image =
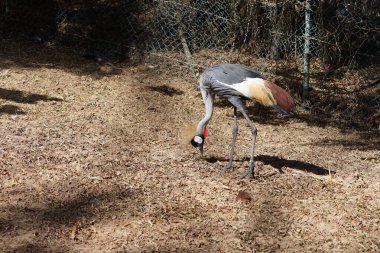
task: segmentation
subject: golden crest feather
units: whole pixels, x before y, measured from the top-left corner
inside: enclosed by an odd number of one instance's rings
[[[196,134],[197,126],[197,124],[193,123],[191,123],[183,126],[180,131],[179,136],[180,143],[184,145],[188,145]]]

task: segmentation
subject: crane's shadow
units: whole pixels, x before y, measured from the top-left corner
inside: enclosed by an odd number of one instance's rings
[[[265,165],[269,165],[273,167],[282,172],[282,168],[286,167],[292,169],[303,171],[311,173],[318,175],[329,175],[329,173],[335,174],[335,172],[311,163],[295,160],[290,160],[274,156],[266,155],[255,155],[255,161],[261,162]],[[210,163],[214,163],[218,161],[224,162],[228,162],[228,159],[214,156],[211,156],[203,159]],[[249,156],[241,159],[235,159],[234,162],[240,162],[249,161]]]

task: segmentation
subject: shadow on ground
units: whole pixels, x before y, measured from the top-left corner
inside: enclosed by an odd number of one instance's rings
[[[59,69],[78,75],[88,75],[98,79],[107,76],[116,75],[121,73],[121,69],[114,66],[106,61],[98,62],[83,56],[82,54],[72,49],[55,46],[51,46],[39,43],[37,44],[24,39],[12,38],[0,40],[0,52],[2,56],[0,60],[0,69],[5,69],[13,67],[24,68],[36,68]]]
[[[292,169],[309,172],[318,175],[329,175],[329,170],[311,163],[295,160],[290,160],[274,156],[266,155],[255,155],[255,161],[259,161],[266,165],[269,165],[277,169],[282,173],[282,168],[286,167]],[[204,158],[204,160],[210,163],[215,163],[219,161],[227,163],[228,159],[224,157],[223,158],[214,156]],[[241,162],[248,161],[250,160],[249,156],[241,159],[235,159],[234,162]],[[336,173],[331,171],[330,171],[330,173]]]
[[[178,95],[183,95],[184,93],[184,92],[178,89],[176,89],[172,87],[165,85],[161,85],[159,86],[148,86],[147,88],[152,91],[160,93],[160,94],[172,97]]]
[[[202,216],[204,220],[208,220],[205,210],[201,207],[187,206],[179,200],[172,200],[159,205],[155,203],[147,203],[148,198],[142,189],[118,186],[103,190],[87,188],[82,189],[73,196],[60,197],[48,196],[55,201],[48,203],[41,200],[36,200],[34,194],[19,198],[17,205],[9,204],[0,208],[0,238],[13,238],[13,241],[0,241],[0,246],[5,247],[5,252],[51,252],[55,253],[66,252],[71,252],[69,247],[74,246],[79,242],[93,239],[97,232],[93,229],[99,224],[110,223],[117,228],[118,219],[122,220],[121,224],[126,218],[145,220],[149,220],[147,208],[150,212],[149,217],[157,218],[161,220],[174,220],[183,221],[183,210],[188,208],[198,215]],[[205,229],[201,224],[190,224],[183,227],[195,234],[201,234]],[[151,245],[147,245],[143,252],[173,252],[162,247],[159,251],[152,250]],[[194,252],[189,244],[189,248],[177,248],[181,252]],[[129,228],[126,224],[126,236]],[[26,242],[25,238],[29,238]]]
[[[26,113],[17,106],[11,105],[1,105],[0,108],[0,115],[5,114],[24,114]]]
[[[287,239],[289,229],[290,231],[291,218],[281,210],[281,201],[277,200],[273,193],[270,192],[272,190],[267,190],[268,192],[260,192],[263,198],[257,199],[256,208],[253,208],[252,213],[247,220],[248,229],[240,233],[240,239],[250,247],[252,251],[267,252],[277,252],[280,248],[280,242]]]
[[[44,204],[44,207],[32,207],[38,205],[33,195],[25,197],[17,206],[11,205],[1,208],[0,213],[3,218],[0,218],[0,237],[7,238],[11,237],[16,238],[26,236],[32,233],[34,234],[33,239],[24,245],[19,245],[15,248],[13,242],[2,246],[8,245],[9,252],[68,252],[66,251],[55,251],[53,246],[65,246],[53,243],[45,244],[47,237],[54,241],[56,236],[60,234],[64,235],[74,228],[73,234],[69,235],[74,240],[77,235],[85,236],[92,236],[88,227],[94,224],[95,221],[106,219],[112,219],[111,217],[120,212],[127,212],[134,213],[138,212],[138,208],[142,206],[144,200],[140,198],[141,194],[135,191],[118,189],[112,189],[107,192],[90,192],[92,191],[84,188],[83,192],[78,194],[78,197],[71,198],[65,201],[59,199],[49,204]]]
[[[277,169],[282,172],[282,168],[287,167],[293,169],[309,172],[318,175],[327,175],[329,174],[329,170],[319,166],[309,163],[296,160],[290,160],[282,158],[279,158],[275,156],[263,155],[259,155],[255,157],[256,161],[260,161]]]
[[[0,88],[0,99],[8,100],[11,101],[19,103],[24,103],[33,104],[39,101],[55,101],[59,102],[63,101],[63,99],[49,96],[32,93],[27,93],[23,91]]]
[[[19,246],[8,251],[5,252],[10,253],[57,253],[66,253],[71,251],[68,248],[61,245],[56,247],[53,247],[48,244],[38,243],[39,244],[27,243],[25,245]]]

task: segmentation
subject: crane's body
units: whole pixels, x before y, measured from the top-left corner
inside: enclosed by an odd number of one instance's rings
[[[237,64],[219,64],[211,67],[205,70],[199,78],[199,85],[206,111],[203,119],[198,123],[196,133],[191,142],[193,146],[197,147],[203,156],[203,147],[204,141],[207,136],[207,125],[212,115],[214,107],[214,99],[215,95],[219,95],[227,99],[234,107],[234,125],[232,133],[232,139],[230,157],[229,163],[227,164],[226,169],[231,169],[234,155],[234,149],[238,131],[237,120],[237,113],[239,111],[243,115],[251,129],[253,138],[252,143],[251,157],[249,167],[243,177],[253,177],[254,163],[254,152],[257,132],[256,128],[249,118],[244,108],[243,99],[253,99],[265,106],[271,106],[284,115],[290,115],[294,108],[294,102],[291,96],[282,88],[266,80],[259,71]]]

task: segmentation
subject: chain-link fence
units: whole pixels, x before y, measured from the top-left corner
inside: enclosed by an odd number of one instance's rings
[[[304,56],[305,28],[305,1],[293,0],[276,1],[266,0],[220,0],[216,1],[202,0],[174,0],[170,1],[160,0],[145,2],[144,28],[146,37],[144,49],[148,56],[149,60],[169,61],[178,66],[191,66],[200,67],[222,62],[229,62],[244,61],[244,56],[275,60],[288,59],[300,59]],[[327,71],[342,65],[353,67],[375,64],[379,56],[380,45],[379,34],[379,17],[380,5],[378,1],[353,1],[349,0],[333,1],[316,1],[311,1],[311,44],[310,52],[312,56],[320,59]],[[133,26],[132,31],[136,32]]]
[[[2,30],[14,30],[32,37],[37,37],[44,41],[52,41],[81,50],[84,55],[99,55],[98,59],[128,59],[132,61],[144,60],[161,65],[166,62],[174,67],[188,67],[199,68],[222,62],[246,62],[246,57],[276,60],[302,58],[304,48],[305,0],[146,0],[58,1],[39,0],[37,5],[36,1],[4,0],[0,4]],[[378,63],[380,47],[380,0],[334,0],[330,1],[312,0],[311,28],[311,54],[322,62],[328,70],[343,65],[354,67]]]
[[[194,0],[180,1],[173,1],[155,0],[150,8],[151,17],[147,24],[149,38],[145,42],[150,61],[158,60],[160,62],[167,60],[174,62],[176,66],[185,66],[190,68],[192,77],[194,77],[202,68],[216,63],[233,61],[235,47],[234,42],[235,38],[234,34],[233,7],[232,2],[227,0],[215,1]]]

